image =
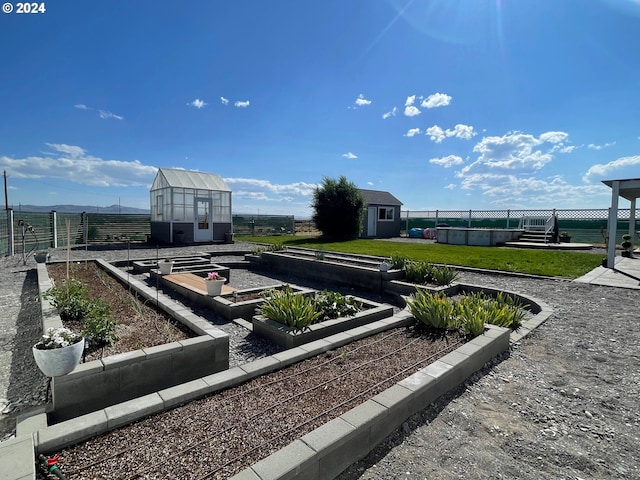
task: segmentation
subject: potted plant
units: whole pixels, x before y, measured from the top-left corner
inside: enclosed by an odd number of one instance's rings
[[[84,338],[68,329],[64,327],[50,328],[32,348],[34,358],[37,365],[46,376],[52,377],[65,375],[73,371],[78,364],[82,355],[84,348]]]
[[[165,259],[158,262],[158,267],[162,275],[166,275],[171,274],[173,267],[174,263],[174,259]]]
[[[223,285],[226,281],[225,277],[220,276],[218,272],[209,272],[205,280],[208,296],[218,296],[221,294]]]
[[[562,231],[564,232],[560,232],[559,238],[559,242],[564,243],[570,243],[571,239],[571,237],[567,231]]]
[[[632,258],[633,256],[632,246],[633,247],[631,240],[631,235],[629,234],[625,234],[622,236],[623,242],[622,240],[621,247],[623,248],[622,255],[624,257]]]

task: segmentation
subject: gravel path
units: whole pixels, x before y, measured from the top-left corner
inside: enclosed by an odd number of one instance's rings
[[[461,386],[409,420],[366,458],[343,473],[339,479],[513,479],[640,479],[640,358],[638,350],[640,334],[635,324],[640,306],[639,291],[560,281],[463,272],[461,282],[492,286],[531,295],[549,304],[555,310],[549,320],[505,355]],[[4,288],[0,298],[0,306],[5,314],[1,317],[0,398],[0,439],[9,437],[16,413],[42,402],[44,379],[36,370],[29,349],[39,336],[39,307],[35,300],[35,275],[32,258],[26,268],[17,263],[18,258],[5,259],[0,263],[0,279]],[[157,251],[105,251],[74,252],[74,259],[101,257],[110,260],[128,258],[155,258]],[[181,251],[163,250],[159,257],[176,256]],[[65,253],[54,251],[54,258],[63,260]],[[237,243],[233,248],[250,248]]]

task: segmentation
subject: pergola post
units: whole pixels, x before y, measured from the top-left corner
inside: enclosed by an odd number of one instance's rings
[[[616,244],[617,224],[618,210],[620,187],[620,181],[614,180],[611,184],[612,194],[611,207],[609,211],[608,228],[608,240],[607,263],[608,268],[615,268],[615,252]]]

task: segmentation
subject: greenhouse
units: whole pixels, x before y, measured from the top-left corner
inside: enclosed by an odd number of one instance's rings
[[[231,242],[233,238],[231,190],[221,177],[216,174],[185,170],[160,168],[155,178],[150,191],[151,231],[151,241],[170,244],[212,242]]]

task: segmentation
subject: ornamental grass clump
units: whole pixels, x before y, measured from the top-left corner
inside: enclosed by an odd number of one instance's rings
[[[353,316],[361,310],[361,305],[353,296],[344,296],[337,292],[325,291],[319,292],[313,297],[294,293],[288,284],[281,290],[272,289],[265,293],[265,301],[258,309],[258,313],[270,319],[299,330],[303,330],[313,323],[342,317]]]
[[[303,295],[296,295],[289,285],[280,290],[270,290],[265,295],[265,301],[258,309],[258,313],[270,319],[298,330],[302,330],[320,318],[323,313],[316,309],[316,304],[314,298]]]
[[[426,284],[431,283],[440,286],[447,286],[454,282],[458,277],[458,273],[453,267],[434,265],[424,261],[407,261],[404,266],[405,277],[410,282],[418,284]]]
[[[477,293],[464,296],[458,300],[454,300],[448,297],[442,292],[431,294],[419,290],[407,299],[407,306],[414,317],[424,324],[435,329],[460,329],[473,336],[477,336],[483,332],[485,323],[513,329],[519,328],[525,315],[525,306],[512,296],[501,292],[494,298],[488,296],[483,293]]]

